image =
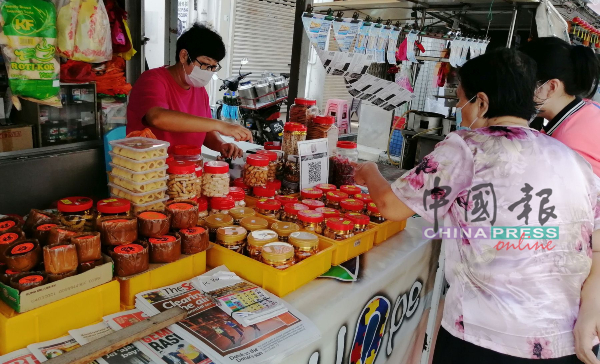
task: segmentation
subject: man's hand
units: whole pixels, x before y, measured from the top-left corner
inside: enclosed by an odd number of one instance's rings
[[[225,158],[230,158],[232,159],[239,158],[243,157],[243,150],[233,143],[222,143],[220,151],[221,155]]]
[[[219,125],[219,129],[217,130],[220,134],[232,137],[237,141],[245,141],[252,142],[253,140],[251,131],[245,127],[240,125],[232,124],[225,122],[221,122]]]

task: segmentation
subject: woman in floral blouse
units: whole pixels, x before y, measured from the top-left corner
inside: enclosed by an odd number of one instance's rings
[[[586,160],[555,139],[529,128],[527,122],[535,110],[533,96],[536,85],[534,60],[519,52],[504,49],[476,57],[459,70],[460,81],[457,117],[466,129],[451,133],[416,167],[405,174],[390,186],[381,175],[374,163],[360,164],[356,174],[357,183],[367,186],[381,213],[390,220],[404,220],[416,212],[435,226],[474,227],[554,228],[558,235],[535,236],[530,231],[516,238],[512,236],[444,239],[446,261],[445,274],[450,286],[446,296],[443,317],[434,355],[433,364],[477,364],[527,363],[536,359],[549,359],[549,363],[600,363],[596,357],[600,319],[600,183]]]

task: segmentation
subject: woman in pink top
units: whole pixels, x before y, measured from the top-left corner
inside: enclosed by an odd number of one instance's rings
[[[545,133],[559,140],[583,156],[591,165],[596,175],[600,176],[600,144],[597,139],[600,134],[600,105],[592,101],[582,98],[592,98],[597,91],[600,74],[600,62],[592,50],[584,46],[573,46],[562,40],[554,37],[547,37],[534,40],[524,45],[521,50],[535,60],[537,64],[537,77],[538,87],[535,100],[538,104],[539,116],[549,120],[548,124],[543,127]]]
[[[134,85],[129,98],[127,113],[127,133],[149,127],[158,139],[170,142],[171,147],[182,144],[200,147],[204,145],[229,158],[242,157],[242,150],[232,143],[227,143],[221,139],[220,134],[230,136],[237,140],[252,140],[251,131],[244,127],[212,119],[208,95],[204,87],[221,67],[218,62],[225,57],[225,46],[219,34],[204,26],[195,24],[179,37],[176,48],[176,64],[149,70],[143,73]]]
[[[555,139],[528,127],[527,122],[534,113],[535,62],[522,53],[502,48],[470,60],[459,71],[460,82],[457,116],[467,128],[451,133],[417,166],[389,186],[373,162],[358,165],[356,183],[366,185],[375,203],[385,218],[398,221],[408,218],[416,212],[435,226],[456,227],[466,231],[470,228],[495,229],[502,227],[527,230],[500,237],[489,232],[485,235],[443,234],[445,255],[445,275],[450,287],[446,295],[442,323],[436,342],[433,364],[526,364],[538,359],[548,359],[555,364],[580,363],[577,357],[587,363],[598,363],[594,353],[600,322],[600,188],[600,180],[581,156]],[[535,227],[549,229],[547,234],[531,233]]]

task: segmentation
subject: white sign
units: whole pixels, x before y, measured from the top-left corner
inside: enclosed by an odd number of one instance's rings
[[[322,183],[327,183],[328,179],[329,164],[328,153],[328,140],[324,138],[298,142],[298,152],[300,160],[300,189],[317,186],[316,185]]]
[[[189,0],[178,0],[178,25],[177,34],[178,38],[187,28],[189,15]]]

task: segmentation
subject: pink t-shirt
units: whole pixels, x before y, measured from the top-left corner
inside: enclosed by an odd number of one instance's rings
[[[145,71],[136,82],[130,94],[127,112],[127,121],[126,133],[146,128],[142,120],[150,108],[157,107],[178,111],[202,117],[211,117],[208,95],[204,87],[200,88],[191,87],[187,90],[178,85],[165,67],[161,67]],[[184,144],[202,147],[206,136],[206,132],[196,133],[167,132],[149,126],[158,139],[168,141],[172,146]]]
[[[552,134],[552,136],[580,154],[590,163],[596,175],[600,177],[600,145],[597,138],[600,134],[600,105],[590,100],[585,100],[586,105],[563,121]]]

